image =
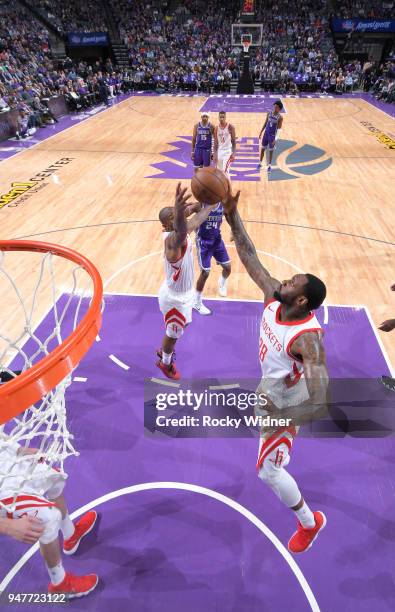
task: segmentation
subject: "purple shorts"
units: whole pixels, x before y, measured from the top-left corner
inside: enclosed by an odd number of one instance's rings
[[[275,145],[275,135],[265,132],[263,136],[262,143],[262,147],[264,148],[268,147],[270,150],[274,149]]]
[[[196,236],[196,244],[198,260],[200,268],[207,271],[211,270],[211,259],[214,258],[218,264],[225,265],[230,263],[230,259],[224,243],[222,237],[219,236],[213,240],[206,240]]]
[[[205,149],[196,147],[195,149],[194,156],[194,166],[197,167],[206,167],[210,166],[211,160],[211,149]]]

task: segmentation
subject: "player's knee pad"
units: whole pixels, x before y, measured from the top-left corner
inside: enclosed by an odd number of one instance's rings
[[[62,518],[60,510],[55,506],[51,506],[47,507],[39,507],[36,517],[42,521],[44,527],[44,531],[42,535],[39,540],[41,544],[48,544],[54,541],[58,536],[59,531],[61,526]]]
[[[180,325],[181,324],[175,322],[171,322],[166,325],[166,334],[169,338],[178,339],[183,335],[184,331],[184,327]]]

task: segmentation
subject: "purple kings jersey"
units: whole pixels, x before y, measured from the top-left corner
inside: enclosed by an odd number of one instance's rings
[[[278,122],[280,117],[280,114],[275,114],[271,111],[269,114],[267,124],[265,130],[265,135],[274,138],[276,134],[278,126]]]
[[[202,223],[197,232],[198,237],[204,240],[208,240],[213,241],[220,237],[220,230],[223,218],[223,207],[221,203],[219,203],[216,208],[212,210],[206,221]]]
[[[204,127],[199,121],[197,129],[197,134],[196,143],[195,147],[199,149],[204,149],[211,150],[212,142],[211,124],[209,123]]]

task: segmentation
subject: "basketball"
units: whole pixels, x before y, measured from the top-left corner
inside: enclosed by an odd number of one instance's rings
[[[224,200],[229,192],[229,182],[225,174],[217,168],[211,167],[205,167],[199,169],[193,177],[191,181],[191,189],[194,196],[199,202],[207,204],[215,204]]]

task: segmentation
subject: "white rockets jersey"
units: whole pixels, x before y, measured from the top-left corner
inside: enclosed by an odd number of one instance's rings
[[[217,130],[218,150],[222,152],[223,151],[230,152],[232,151],[231,132],[230,134],[229,124],[225,124],[227,125],[223,128],[218,124]]]
[[[322,335],[322,329],[315,315],[311,313],[304,320],[292,322],[281,322],[280,317],[281,303],[273,299],[266,303],[263,314],[260,328],[259,351],[259,356],[263,378],[273,382],[277,379],[284,391],[296,386],[303,375],[303,364],[301,360],[295,358],[291,353],[291,347],[294,340],[302,334],[308,331],[315,331]]]
[[[182,248],[182,254],[178,262],[172,263],[167,260],[166,253],[164,253],[164,264],[166,276],[166,282],[169,289],[174,292],[179,293],[187,293],[193,289],[194,281],[194,261],[192,249],[192,241],[188,233],[186,242]],[[170,234],[170,232],[164,232],[163,235],[164,241]]]

